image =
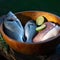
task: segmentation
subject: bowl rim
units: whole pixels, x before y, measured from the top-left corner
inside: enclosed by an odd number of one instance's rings
[[[3,22],[0,27],[1,27],[1,33],[2,31],[1,36],[3,34],[7,37],[8,37],[9,40],[14,41],[18,43],[29,44],[40,44],[49,42],[59,37],[60,35],[59,33],[57,36],[47,39],[46,40],[35,43],[31,42],[33,43],[21,42],[20,42],[16,40],[11,38],[5,33],[4,34],[3,27]],[[26,12],[46,12],[44,11],[21,11],[23,12],[19,12],[15,13],[15,15]],[[48,11],[47,13],[49,13]],[[52,12],[51,14],[53,14]],[[16,17],[17,17],[17,16],[16,15]],[[19,19],[19,18],[18,17],[18,19]]]
[[[16,12],[15,15],[21,13],[32,12],[44,12],[52,14],[60,18],[60,16],[54,13],[48,11],[44,11],[40,10],[41,11],[37,10],[28,10],[24,11]]]

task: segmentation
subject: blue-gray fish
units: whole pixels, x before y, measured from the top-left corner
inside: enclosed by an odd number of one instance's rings
[[[25,26],[25,37],[27,38],[26,42],[31,43],[34,36],[35,36],[36,32],[36,27],[37,27],[35,23],[33,23],[35,22],[31,20],[27,22]]]
[[[9,12],[6,17],[4,21],[4,30],[7,35],[12,38],[18,41],[23,42],[24,34],[24,30],[22,25],[19,19],[11,12]]]

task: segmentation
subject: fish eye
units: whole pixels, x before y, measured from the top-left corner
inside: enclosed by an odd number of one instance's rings
[[[12,19],[8,19],[8,21],[15,21]]]

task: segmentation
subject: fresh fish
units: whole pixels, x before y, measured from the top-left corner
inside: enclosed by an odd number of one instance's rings
[[[46,24],[46,28],[38,33],[33,39],[33,42],[36,43],[41,42],[39,41],[44,41],[48,39],[52,39],[52,38],[57,36],[58,34],[59,36],[60,27],[57,25],[53,23],[49,22],[45,22],[44,24]]]
[[[9,12],[6,17],[4,21],[4,30],[7,35],[12,38],[18,41],[23,42],[24,34],[24,30],[22,25],[18,18],[11,12]]]
[[[27,38],[26,42],[31,43],[34,36],[35,36],[36,32],[36,27],[37,27],[35,23],[33,23],[35,22],[31,20],[27,22],[25,26],[25,37]]]

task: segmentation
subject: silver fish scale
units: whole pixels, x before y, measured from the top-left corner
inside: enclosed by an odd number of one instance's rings
[[[10,31],[12,31],[12,32],[19,32],[20,33],[21,31],[24,31],[19,26],[17,26],[18,24],[16,23],[16,21],[10,22],[9,21],[5,21],[4,24],[6,28],[9,29]],[[16,26],[17,26],[17,27]]]
[[[36,34],[36,27],[37,27],[35,23],[34,22],[30,20],[30,21],[27,22],[25,26],[25,35],[27,39],[27,41],[25,41],[31,43],[32,41],[33,36]]]
[[[19,42],[19,39],[22,43],[23,42],[24,32],[23,26],[22,25],[18,18],[11,12],[9,12],[6,17],[4,21],[5,32],[11,37],[14,39],[17,39]]]

